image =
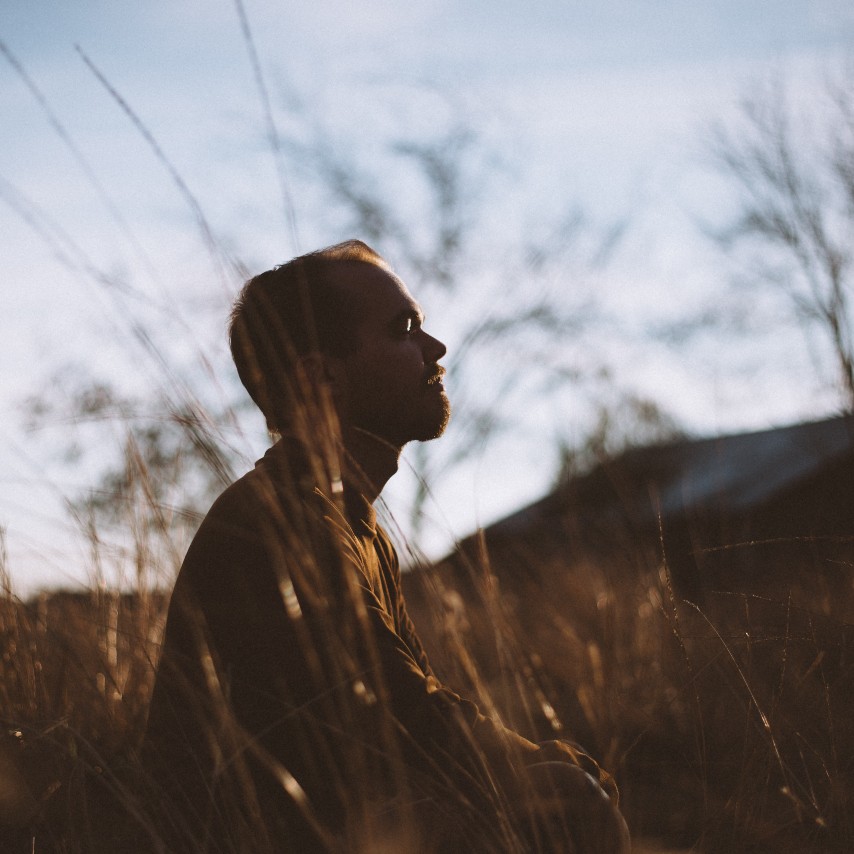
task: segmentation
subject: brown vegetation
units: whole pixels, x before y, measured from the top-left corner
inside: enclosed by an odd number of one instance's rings
[[[466,607],[457,593],[445,588],[445,616],[426,642],[455,680],[468,680],[470,689],[489,694],[515,724],[542,738],[553,732],[582,740],[617,776],[631,832],[697,851],[844,851],[851,847],[852,743],[851,711],[854,691],[850,661],[854,636],[849,624],[852,598],[829,597],[822,567],[804,566],[790,596],[778,598],[739,593],[708,593],[702,609],[675,599],[665,567],[653,552],[635,555],[605,569],[595,564],[520,567],[520,579],[499,597],[493,578],[476,584],[501,610],[501,623],[484,607]],[[464,648],[473,651],[471,662],[461,655]],[[509,639],[502,626],[514,627]]]
[[[851,816],[854,748],[851,596],[827,595],[821,567],[805,566],[790,596],[709,593],[701,610],[675,600],[664,564],[654,550],[629,556],[618,566],[548,564],[520,566],[517,583],[499,586],[484,556],[462,583],[435,572],[409,578],[410,603],[437,665],[449,683],[476,695],[482,704],[533,737],[578,738],[618,776],[624,809],[634,835],[697,851],[818,852],[851,850],[854,838]],[[8,851],[85,852],[118,816],[145,830],[146,814],[134,792],[135,754],[152,683],[154,653],[164,614],[164,596],[142,590],[127,596],[96,588],[83,594],[46,594],[24,604],[6,586],[0,607],[3,656],[0,676],[3,734],[0,756],[0,818]]]

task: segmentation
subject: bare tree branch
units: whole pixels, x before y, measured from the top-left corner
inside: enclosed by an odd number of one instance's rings
[[[730,254],[748,248],[755,252],[755,278],[787,299],[795,316],[810,330],[817,331],[832,351],[840,389],[847,411],[854,411],[854,340],[852,336],[851,291],[853,285],[851,232],[854,225],[854,87],[849,80],[828,81],[808,116],[796,109],[780,81],[743,102],[738,124],[727,129],[719,128],[713,138],[712,158],[719,171],[741,190],[741,210],[734,223],[720,234],[721,244]]]

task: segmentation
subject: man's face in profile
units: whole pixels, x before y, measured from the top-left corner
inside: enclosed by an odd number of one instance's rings
[[[450,405],[441,380],[445,371],[437,363],[446,353],[446,346],[422,329],[423,314],[403,283],[390,272],[371,264],[354,262],[341,264],[340,282],[352,301],[355,342],[355,349],[341,360],[344,382],[339,383],[341,414],[346,423],[371,433],[399,447],[410,441],[436,438],[444,432],[450,416]]]

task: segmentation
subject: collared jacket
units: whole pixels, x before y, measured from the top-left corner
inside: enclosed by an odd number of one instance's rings
[[[537,746],[479,712],[477,707],[443,686],[434,674],[405,608],[396,553],[367,500],[307,457],[295,443],[281,441],[215,502],[191,544],[173,592],[142,754],[154,799],[159,831],[170,851],[373,851],[379,843],[394,851],[512,850],[512,814],[527,794],[521,769],[537,754]]]

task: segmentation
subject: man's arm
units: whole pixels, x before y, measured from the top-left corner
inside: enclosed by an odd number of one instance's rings
[[[514,778],[511,797],[520,798],[522,802],[513,805],[528,823],[544,823],[574,839],[578,851],[617,854],[628,850],[628,833],[625,823],[617,809],[618,793],[613,778],[577,745],[559,740],[535,744],[480,713],[477,707],[440,685],[433,672],[407,609],[400,582],[400,571],[394,550],[380,540],[378,544],[386,557],[397,595],[396,609],[399,632],[418,664],[430,691],[442,692],[443,699],[460,710],[466,727],[477,747],[499,768],[506,765],[508,755],[513,768]]]

